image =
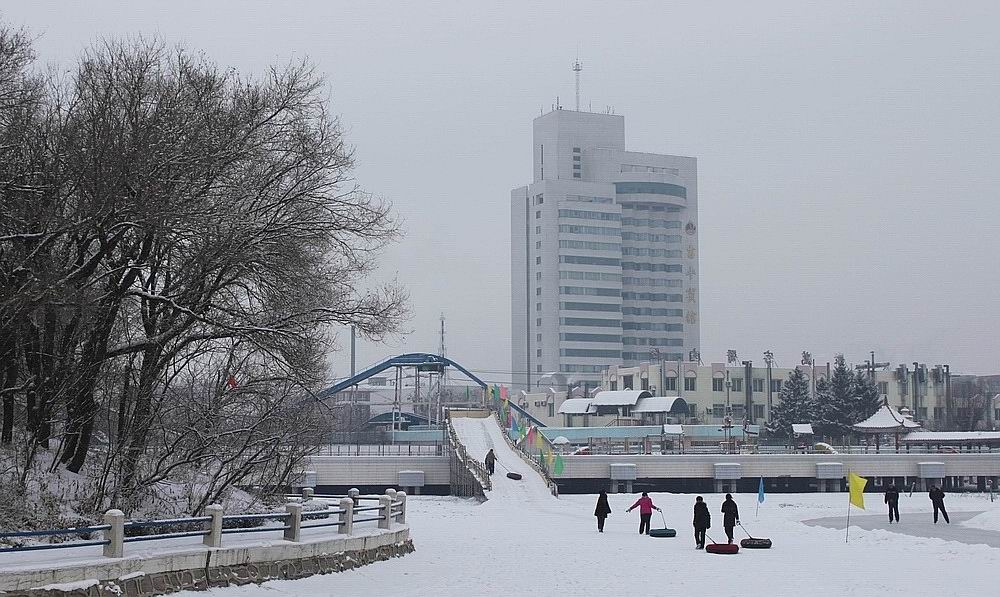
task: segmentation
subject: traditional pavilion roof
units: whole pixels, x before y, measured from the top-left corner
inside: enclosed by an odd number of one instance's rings
[[[920,428],[920,425],[905,417],[896,409],[888,405],[883,405],[877,412],[867,419],[853,425],[852,428],[857,431],[871,433],[875,433],[894,432]]]

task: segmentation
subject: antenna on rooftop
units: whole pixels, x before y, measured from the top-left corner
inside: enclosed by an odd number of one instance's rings
[[[583,69],[583,64],[578,58],[574,61],[572,69],[575,73],[575,87],[576,95],[575,100],[576,108],[575,106],[576,111],[580,111],[580,74]]]

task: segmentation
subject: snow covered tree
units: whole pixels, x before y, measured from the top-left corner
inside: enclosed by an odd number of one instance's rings
[[[816,386],[817,411],[820,422],[820,433],[825,436],[834,437],[842,436],[848,433],[855,420],[856,406],[854,396],[854,375],[847,366],[843,355],[838,354],[835,358],[835,365],[830,380],[818,380]]]
[[[856,423],[864,420],[876,413],[882,406],[883,400],[875,381],[865,370],[858,370],[854,377],[853,389],[854,401],[854,411],[853,422]]]
[[[791,437],[792,431],[792,424],[801,423],[810,423],[814,420],[815,412],[815,406],[810,396],[809,383],[801,369],[795,368],[784,382],[779,393],[779,401],[774,407],[768,427],[768,432],[781,436]]]

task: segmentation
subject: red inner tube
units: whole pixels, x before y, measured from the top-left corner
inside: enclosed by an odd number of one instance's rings
[[[737,554],[739,550],[739,546],[735,544],[725,544],[713,543],[705,546],[706,552],[716,554]]]

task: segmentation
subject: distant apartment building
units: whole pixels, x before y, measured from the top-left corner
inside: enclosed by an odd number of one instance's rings
[[[699,319],[697,173],[695,158],[626,151],[623,116],[557,109],[533,120],[533,183],[511,191],[511,246],[512,380],[515,388],[538,388],[543,376],[563,384],[588,382],[596,386],[607,366],[636,365],[652,353],[669,360],[685,359],[700,346]]]

